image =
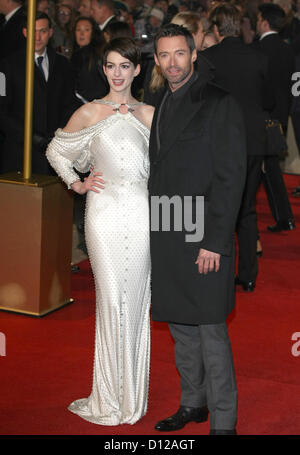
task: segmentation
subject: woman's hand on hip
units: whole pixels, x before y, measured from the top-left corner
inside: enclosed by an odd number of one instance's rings
[[[84,194],[88,192],[88,191],[92,191],[98,193],[99,193],[101,189],[104,189],[104,180],[99,176],[102,176],[102,173],[98,172],[91,172],[88,177],[84,178],[84,180],[82,183],[81,181],[75,182],[71,185],[72,189],[79,194]]]

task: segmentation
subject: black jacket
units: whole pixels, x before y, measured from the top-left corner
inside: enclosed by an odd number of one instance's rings
[[[34,88],[33,125],[33,152],[32,157],[33,173],[47,174],[52,172],[44,153],[46,145],[53,136],[56,129],[64,126],[75,109],[81,105],[74,95],[74,82],[70,64],[66,58],[56,53],[52,48],[48,47],[47,51],[49,62],[49,77],[47,83],[43,78],[37,66],[35,64]],[[4,146],[1,150],[0,163],[0,171],[5,172],[22,170],[23,160],[24,117],[25,95],[25,71],[26,57],[24,49],[4,59],[0,64],[0,70],[6,75],[6,97],[0,97],[0,130],[5,136]]]
[[[290,112],[292,97],[291,89],[292,85],[292,76],[295,66],[295,58],[291,46],[283,41],[278,34],[271,34],[256,42],[255,42],[254,46],[267,56],[269,57],[270,85],[274,93],[275,101],[274,107],[271,111],[272,118],[279,120],[282,124],[285,131],[287,130],[288,117]]]
[[[0,25],[0,60],[8,56],[14,52],[23,48],[25,48],[26,42],[25,38],[22,32],[22,29],[24,24],[25,10],[22,6],[9,20],[5,25]]]
[[[82,96],[85,100],[90,101],[102,98],[109,92],[109,85],[102,68],[102,62],[95,54],[89,46],[85,46],[77,50],[72,56],[71,61],[75,74],[75,84],[77,93]]]
[[[238,104],[227,92],[215,85],[204,80],[199,76],[183,97],[180,105],[173,116],[166,134],[161,140],[160,150],[157,141],[159,106],[155,110],[151,131],[149,148],[150,158],[150,171],[149,188],[152,220],[154,215],[152,203],[154,196],[180,197],[183,202],[185,196],[192,196],[194,209],[197,200],[196,196],[204,196],[204,236],[202,241],[187,242],[185,236],[188,232],[184,228],[179,231],[172,230],[164,232],[151,229],[152,293],[152,315],[154,320],[191,324],[221,323],[234,308],[234,266],[235,262],[234,243],[235,225],[245,181],[246,169],[246,144],[243,118]],[[221,266],[219,271],[200,276],[196,262],[200,247],[221,254]]]
[[[215,82],[231,93],[241,106],[244,115],[247,137],[247,153],[250,155],[265,155],[265,121],[269,116],[269,112],[274,106],[275,101],[273,92],[270,89],[268,63],[268,58],[258,51],[244,44],[239,38],[233,37],[228,37],[223,39],[221,43],[211,47],[203,51],[203,55],[212,62],[215,67]]]

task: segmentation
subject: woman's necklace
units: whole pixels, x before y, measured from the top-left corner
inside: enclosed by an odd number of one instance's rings
[[[123,113],[121,114],[125,114],[128,112],[134,112],[134,110],[133,106],[136,106],[144,104],[145,103],[140,102],[132,103],[116,103],[112,101],[106,100],[97,100],[99,103],[109,105],[114,106],[114,107],[113,111]]]

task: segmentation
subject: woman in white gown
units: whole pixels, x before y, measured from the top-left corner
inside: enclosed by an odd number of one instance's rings
[[[149,167],[148,154],[149,132],[153,114],[153,108],[137,101],[131,96],[131,83],[140,70],[139,59],[139,50],[130,38],[116,38],[107,45],[103,60],[104,70],[111,89],[105,98],[85,104],[75,112],[64,129],[58,129],[46,152],[49,162],[67,185],[80,194],[87,193],[85,220],[86,241],[96,289],[96,324],[93,385],[90,397],[76,400],[69,406],[69,410],[90,422],[103,425],[133,424],[146,413],[148,396],[150,340],[150,323],[149,319],[150,291],[149,214],[147,183]],[[73,167],[81,172],[93,169],[89,176],[82,183]]]

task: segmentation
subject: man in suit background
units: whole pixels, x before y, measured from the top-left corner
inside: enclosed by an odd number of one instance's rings
[[[207,49],[201,53],[215,66],[215,82],[230,92],[240,104],[244,115],[247,140],[247,177],[237,224],[237,235],[239,248],[238,269],[236,283],[242,285],[245,290],[250,291],[254,290],[258,270],[257,255],[257,230],[256,197],[257,191],[261,182],[261,171],[263,159],[266,152],[265,141],[265,121],[268,117],[268,111],[273,107],[274,99],[269,91],[268,76],[268,59],[263,54],[244,44],[240,38],[241,18],[239,10],[234,5],[222,4],[213,9],[209,19],[213,25],[215,35],[220,43]]]
[[[114,22],[117,20],[115,16],[115,13],[114,4],[113,0],[92,0],[91,5],[91,15],[97,23],[98,24],[100,29],[104,32],[106,27],[109,23]]]
[[[48,44],[53,32],[50,19],[45,13],[38,12],[36,16],[35,31],[35,63],[34,86],[33,129],[32,173],[51,175],[53,172],[45,156],[46,146],[53,136],[56,129],[64,126],[73,112],[80,104],[74,94],[74,84],[73,75],[70,64],[66,58],[56,53]],[[24,114],[25,96],[25,77],[26,55],[25,49],[20,50],[0,62],[0,69],[6,76],[6,97],[0,97],[0,127],[5,139],[0,158],[0,172],[22,171],[23,165]],[[27,35],[25,23],[23,33]]]
[[[155,39],[155,59],[168,83],[154,114],[149,143],[150,163],[149,191],[151,203],[151,223],[156,217],[152,202],[163,196],[169,200],[174,197],[183,202],[184,211],[189,211],[184,202],[187,195],[191,197],[190,215],[195,215],[199,196],[204,197],[204,237],[191,242],[186,241],[187,227],[176,229],[170,215],[170,229],[165,230],[160,225],[158,231],[152,228],[150,235],[152,270],[152,319],[158,321],[166,321],[175,340],[175,358],[181,381],[181,398],[179,410],[173,415],[157,423],[155,429],[159,431],[176,431],[192,421],[203,422],[210,416],[210,434],[236,434],[237,395],[231,348],[225,319],[234,307],[234,232],[245,180],[246,166],[246,141],[242,113],[237,103],[229,93],[212,83],[209,73],[195,72],[193,64],[197,57],[193,37],[186,28],[173,24],[162,26]],[[177,214],[178,219],[182,219],[181,214]],[[167,215],[162,206],[163,215]]]
[[[291,46],[283,41],[279,36],[279,32],[284,24],[285,14],[280,6],[272,3],[267,3],[259,6],[257,25],[257,31],[260,37],[259,41],[255,44],[257,48],[269,58],[270,82],[271,89],[273,90],[275,98],[274,108],[270,112],[271,118],[280,121],[285,135],[287,133],[288,117],[290,112],[292,99],[292,75],[294,71],[295,59]],[[291,230],[295,228],[294,216],[293,215],[279,163],[279,156],[266,156],[264,160],[264,167],[263,180],[272,214],[277,223],[267,228],[272,232],[278,232],[284,230]]]
[[[286,42],[290,43],[296,55],[300,50],[300,23],[299,18],[295,16],[295,12],[294,8],[296,2],[292,0],[274,0],[273,3],[278,5],[284,10],[285,14],[285,21],[283,26],[279,33],[281,38]]]
[[[0,22],[0,60],[9,55],[13,52],[25,46],[25,39],[22,31],[25,11],[23,6],[24,0],[0,0],[0,12],[3,16]]]

